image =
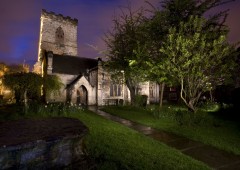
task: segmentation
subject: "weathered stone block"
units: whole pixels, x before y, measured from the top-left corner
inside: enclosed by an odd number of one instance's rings
[[[0,132],[0,169],[41,169],[60,168],[68,166],[84,158],[83,146],[82,144],[83,138],[86,134],[88,130],[79,120],[67,118],[50,118],[52,119],[34,120],[22,120],[18,121],[6,122],[0,124],[0,128],[5,130]],[[13,132],[15,133],[8,133]],[[9,139],[11,140],[4,140]]]

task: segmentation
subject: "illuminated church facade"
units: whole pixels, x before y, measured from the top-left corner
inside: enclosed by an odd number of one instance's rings
[[[42,10],[41,17],[38,56],[38,60],[34,67],[34,71],[44,75],[48,74],[51,75],[57,75],[63,83],[63,85],[59,95],[52,95],[47,98],[47,102],[70,102],[74,104],[91,105],[97,105],[99,106],[104,105],[130,102],[130,93],[126,85],[122,84],[115,84],[111,79],[111,77],[108,72],[104,70],[102,66],[103,62],[101,59],[95,59],[80,57],[78,55],[77,34],[78,20],[70,17],[66,17],[60,14],[56,14],[52,12],[47,12],[46,10]],[[140,94],[148,96],[148,102],[158,102],[159,98],[159,85],[151,82],[144,82],[139,86]]]

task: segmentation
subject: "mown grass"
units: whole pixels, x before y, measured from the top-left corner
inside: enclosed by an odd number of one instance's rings
[[[95,159],[99,164],[100,169],[165,169],[208,169],[208,167],[202,163],[198,162],[176,150],[165,145],[117,123],[112,122],[92,113],[88,111],[80,114],[75,114],[71,116],[79,119],[89,128],[90,132],[86,139],[86,145],[88,149],[89,154],[95,157]]]
[[[89,133],[85,139],[85,144],[87,149],[87,153],[93,158],[97,164],[97,169],[132,169],[140,170],[149,169],[210,169],[206,165],[187,156],[176,150],[143,135],[122,125],[105,119],[89,111],[74,107],[72,108],[64,108],[61,112],[57,110],[54,111],[50,108],[44,106],[35,112],[36,113],[30,112],[27,115],[21,116],[27,118],[38,118],[52,116],[60,116],[71,117],[76,118],[82,121],[89,129]],[[54,106],[54,109],[58,109],[62,106]],[[42,112],[45,108],[46,113]],[[20,117],[13,116],[15,119]]]
[[[209,113],[202,111],[194,115],[194,124],[192,124],[192,119],[191,115],[186,119],[182,120],[178,117],[182,112],[178,110],[184,109],[177,106],[169,105],[162,108],[158,114],[154,109],[150,108],[146,109],[136,108],[128,106],[119,107],[113,106],[109,107],[105,107],[103,110],[107,112],[121,117],[127,119],[146,125],[150,126],[157,129],[163,130],[177,134],[198,141],[211,145],[220,149],[240,155],[240,130],[239,125],[230,121],[222,120],[217,118],[213,116]],[[181,124],[178,123],[181,122]]]

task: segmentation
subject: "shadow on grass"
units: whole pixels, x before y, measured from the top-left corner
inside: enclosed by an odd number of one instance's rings
[[[223,108],[223,107],[218,110],[219,111],[214,112],[210,112],[210,115],[214,116],[214,118],[225,121],[229,121],[231,123],[235,123],[233,124],[237,125],[237,126],[240,131],[240,107],[233,107]]]

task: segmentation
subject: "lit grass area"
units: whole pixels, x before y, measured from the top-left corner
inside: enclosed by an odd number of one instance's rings
[[[221,120],[213,116],[206,112],[202,111],[198,113],[196,121],[199,122],[195,125],[190,125],[185,121],[180,127],[179,121],[175,121],[180,118],[178,118],[180,112],[176,110],[183,110],[185,109],[178,106],[169,105],[163,107],[160,111],[155,113],[154,109],[152,108],[143,109],[126,106],[121,107],[113,106],[106,107],[101,110],[103,110],[114,115],[140,123],[146,125],[150,126],[157,129],[163,130],[177,134],[198,141],[214,146],[220,149],[240,155],[240,129],[238,124],[228,121]]]
[[[78,114],[71,115],[74,117],[79,119],[89,128],[90,132],[86,139],[86,144],[89,154],[95,157],[95,159],[99,165],[99,169],[153,169],[209,169],[207,166],[185,155],[180,152],[165,145],[141,134],[124,126],[119,124],[105,119],[88,111]]]
[[[118,169],[145,170],[152,169],[150,170],[168,169],[210,169],[208,166],[185,155],[178,151],[152,139],[124,126],[106,119],[91,112],[78,107],[73,107],[58,105],[48,106],[35,106],[35,109],[29,111],[29,113],[25,115],[19,114],[12,114],[12,119],[25,118],[33,118],[37,119],[42,117],[55,116],[63,116],[76,118],[80,120],[89,128],[89,132],[85,139],[86,150],[90,157],[94,159],[97,165],[97,169],[105,169],[103,170],[112,169]],[[20,111],[22,109],[15,109]]]

